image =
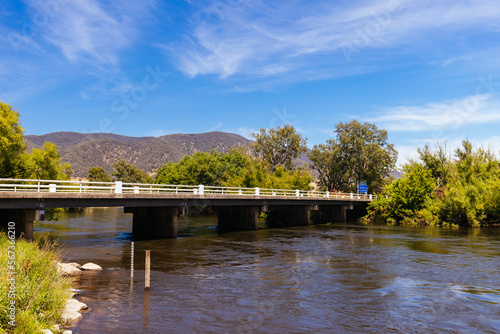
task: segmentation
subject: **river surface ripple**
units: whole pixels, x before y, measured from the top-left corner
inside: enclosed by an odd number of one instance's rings
[[[105,268],[102,272],[86,272],[77,287],[81,290],[79,299],[91,308],[73,329],[74,333],[371,333],[500,333],[500,229],[452,229],[334,224],[240,232],[218,233],[216,216],[179,217],[179,239],[135,240],[135,269],[133,283],[130,278],[131,216],[119,208],[101,208],[63,214],[58,221],[35,224],[35,237],[45,234],[58,239],[65,245],[64,256],[67,261],[94,262]],[[151,291],[144,290],[144,254],[146,249],[151,249]]]

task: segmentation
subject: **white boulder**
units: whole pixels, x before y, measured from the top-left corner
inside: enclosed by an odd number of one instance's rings
[[[66,310],[70,310],[78,312],[82,310],[84,310],[88,309],[88,306],[86,304],[79,301],[75,299],[67,299],[66,302]]]
[[[82,317],[82,315],[78,312],[66,309],[63,312],[62,316],[62,320],[65,325],[70,326],[71,326],[77,323]]]
[[[87,263],[80,267],[84,270],[102,270],[102,266],[101,268],[99,265],[92,263]]]
[[[81,270],[74,266],[70,264],[66,263],[61,263],[57,262],[57,265],[59,273],[64,276],[77,276],[82,275],[82,274]]]

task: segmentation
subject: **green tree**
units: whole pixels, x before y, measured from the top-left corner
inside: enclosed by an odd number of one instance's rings
[[[129,163],[122,159],[112,165],[115,170],[112,174],[117,180],[126,183],[153,183],[153,179],[145,172],[133,165]]]
[[[20,123],[20,116],[18,111],[13,109],[9,104],[0,101],[0,177],[5,178],[11,178],[22,177],[24,172],[24,164],[26,157],[26,145],[23,136],[24,131]]]
[[[223,154],[215,151],[209,152],[200,152],[196,153],[192,156],[186,156],[181,159],[179,163],[169,163],[161,167],[158,171],[155,182],[163,184],[203,185],[212,186],[277,188],[288,189],[298,189],[309,190],[312,179],[311,175],[307,171],[300,169],[293,171],[287,171],[282,166],[278,166],[272,173],[266,164],[246,153],[244,148],[232,148],[229,153]]]
[[[430,203],[435,185],[434,180],[430,172],[422,164],[414,163],[405,165],[402,177],[394,181],[388,186],[385,189],[378,199],[369,204],[368,211],[368,215],[365,219],[371,222],[399,222],[416,218],[421,210],[427,208]]]
[[[499,197],[497,192],[500,187],[500,164],[492,152],[481,148],[475,150],[470,142],[466,140],[462,142],[462,148],[457,149],[455,152],[456,159],[449,169],[450,176],[441,199],[435,213],[442,224],[452,224],[462,226],[468,226],[477,227],[500,222],[500,213],[498,209],[498,201]]]
[[[349,183],[349,176],[346,163],[341,160],[342,156],[340,150],[340,146],[333,140],[327,140],[327,145],[322,144],[316,145],[308,152],[308,156],[312,163],[312,168],[315,169],[318,175],[318,184],[322,189],[331,191],[334,190],[339,191],[348,189]]]
[[[316,145],[309,154],[313,168],[317,170],[320,176],[320,183],[325,187],[333,187],[328,190],[334,189],[346,191],[355,190],[357,184],[363,181],[367,183],[369,191],[380,191],[383,185],[383,181],[394,169],[397,158],[397,153],[392,144],[387,143],[388,138],[387,131],[378,129],[375,124],[367,123],[361,124],[356,120],[346,123],[337,123],[335,131],[336,139],[327,141],[327,145]]]
[[[43,149],[33,148],[31,153],[27,157],[25,177],[32,179],[59,180],[69,180],[72,173],[71,166],[67,163],[61,163],[59,150],[55,144],[49,142],[45,142],[42,148]]]
[[[454,159],[447,158],[446,150],[440,145],[437,152],[431,152],[427,146],[419,151],[422,163],[413,162],[408,165],[402,178],[395,181],[385,189],[382,195],[369,206],[369,214],[365,220],[369,222],[383,222],[387,221],[477,227],[493,224],[500,224],[500,210],[498,204],[500,200],[500,163],[492,152],[481,148],[475,150],[471,142],[464,140],[461,148],[456,149]]]
[[[259,133],[253,133],[252,136],[256,139],[252,146],[254,152],[264,160],[270,164],[271,171],[275,170],[277,166],[282,166],[288,170],[292,170],[292,159],[299,157],[301,153],[305,150],[306,141],[296,130],[293,126],[287,124],[282,127],[273,128],[268,131],[261,129]]]
[[[221,158],[223,156],[219,153],[214,151],[212,152],[198,152],[191,156],[185,156],[176,164],[171,162],[161,167],[158,171],[156,179],[156,183],[169,184],[200,185],[212,186],[219,185],[223,182],[224,174],[224,164]]]
[[[420,160],[424,163],[425,167],[429,170],[436,181],[438,187],[444,186],[448,182],[450,174],[450,161],[447,156],[446,144],[437,144],[437,151],[432,152],[427,144],[423,149],[419,147],[418,152],[420,156]]]
[[[89,169],[88,176],[88,180],[92,182],[112,182],[112,178],[105,171],[102,167],[91,167],[93,168]]]

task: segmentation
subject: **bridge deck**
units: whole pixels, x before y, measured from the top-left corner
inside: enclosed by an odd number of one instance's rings
[[[356,196],[343,198],[299,197],[277,196],[223,195],[209,194],[205,195],[185,194],[113,194],[79,193],[14,193],[0,192],[0,209],[36,209],[44,207],[48,208],[65,207],[146,207],[169,206],[201,206],[264,205],[342,205],[371,202],[369,199],[359,198]]]
[[[191,206],[235,206],[268,205],[343,205],[367,203],[373,200],[376,196],[366,194],[338,193],[283,189],[270,189],[248,188],[177,185],[145,184],[139,184],[116,182],[56,181],[52,180],[34,180],[0,179],[0,209],[31,209],[65,207],[114,207],[118,206],[129,207]]]

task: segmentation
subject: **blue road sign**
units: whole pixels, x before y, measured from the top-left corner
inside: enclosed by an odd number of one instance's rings
[[[367,193],[367,191],[368,189],[366,184],[364,183],[360,183],[358,186],[358,193]]]

